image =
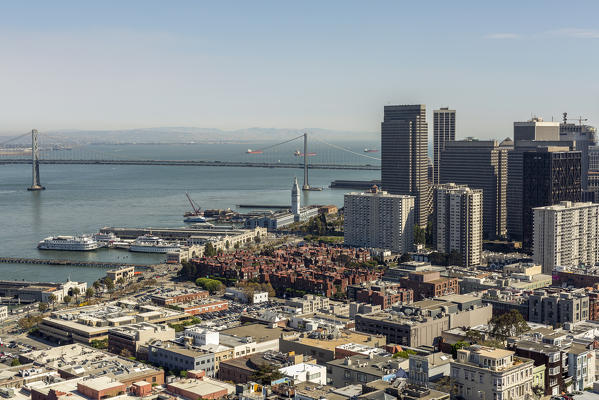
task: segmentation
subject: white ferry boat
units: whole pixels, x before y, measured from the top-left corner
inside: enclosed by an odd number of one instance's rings
[[[114,233],[110,232],[108,233],[97,233],[93,235],[92,236],[93,239],[101,243],[110,244],[120,241],[120,240]]]
[[[88,236],[55,236],[53,237],[49,237],[39,242],[38,249],[45,250],[81,251],[90,251],[98,249],[103,246],[99,242]]]
[[[179,244],[166,242],[162,239],[156,236],[146,235],[137,238],[129,247],[129,251],[135,252],[156,253],[166,253],[170,252],[179,251],[181,246],[177,245]]]

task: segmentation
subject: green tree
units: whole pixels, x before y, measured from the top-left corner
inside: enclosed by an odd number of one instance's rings
[[[104,279],[104,285],[105,285],[107,290],[110,291],[112,291],[115,287],[114,283],[112,279],[107,277],[107,278]]]
[[[426,243],[426,234],[424,229],[423,229],[418,225],[414,225],[414,243],[416,244],[420,244],[425,245]]]
[[[74,287],[70,290],[71,296],[74,296],[77,302],[78,296],[80,293],[80,289],[78,287]]]
[[[255,236],[254,238],[254,242],[257,244],[260,244],[261,242],[261,238],[259,236]]]
[[[234,249],[239,249],[240,247],[240,243],[238,242],[236,242],[234,246]]]
[[[92,285],[93,285],[93,287],[96,291],[100,288],[101,284],[97,279],[96,281],[94,281]]]
[[[401,256],[399,261],[402,263],[411,261],[412,259],[412,257],[407,253],[403,253]]]
[[[222,290],[223,286],[223,285],[220,281],[212,279],[206,278],[198,278],[196,281],[196,285],[203,288],[203,289],[208,291],[212,294],[216,293]]]
[[[217,253],[217,252],[213,244],[209,242],[204,246],[204,256],[207,257],[212,257],[216,255]]]
[[[225,247],[228,251],[230,247],[230,243],[229,240],[226,240],[225,245]]]
[[[43,312],[47,311],[49,307],[48,303],[42,302],[41,301],[38,305],[38,310],[43,313]]]
[[[64,303],[68,304],[72,301],[72,297],[68,295],[66,296],[64,296],[63,299]]]
[[[14,358],[11,362],[11,366],[17,366],[21,365],[20,361],[18,360],[20,359]]]
[[[457,352],[458,350],[468,346],[468,343],[463,341],[459,341],[457,342],[451,346],[451,350],[453,358],[456,359],[457,359]]]
[[[94,289],[90,287],[89,289],[88,287],[85,293],[85,297],[88,299],[92,298],[93,297],[95,293]]]
[[[518,336],[527,331],[531,329],[530,328],[519,311],[513,309],[506,313],[493,317],[490,322],[491,334],[498,339],[503,341],[509,337]]]
[[[54,308],[54,305],[57,300],[57,296],[53,294],[52,294],[48,297],[48,301]]]
[[[282,378],[283,376],[273,365],[269,364],[262,364],[256,371],[252,376],[252,380],[263,385],[268,385],[273,381]]]
[[[126,283],[125,279],[122,277],[120,277],[116,282],[117,285],[122,286]]]

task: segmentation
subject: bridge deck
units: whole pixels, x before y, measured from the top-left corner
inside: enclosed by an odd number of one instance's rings
[[[176,166],[199,166],[222,167],[268,168],[291,168],[304,169],[304,163],[270,163],[248,162],[224,161],[208,161],[186,160],[58,160],[40,159],[39,164],[95,165],[153,165]],[[367,164],[363,165],[339,164],[316,164],[312,163],[307,165],[309,169],[330,169],[353,170],[380,170],[380,166]],[[0,158],[0,164],[32,164],[32,159],[4,159]]]

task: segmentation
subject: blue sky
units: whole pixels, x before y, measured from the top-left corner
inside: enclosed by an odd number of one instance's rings
[[[567,111],[572,117],[581,114],[599,126],[599,1],[450,1],[298,1],[168,1],[83,1],[5,2],[0,5],[0,132],[70,128],[101,129],[167,126],[192,126],[231,129],[251,127],[305,128],[309,127],[378,132],[384,104],[425,103],[428,109],[449,106],[458,110],[458,135],[502,138],[512,134],[512,121],[528,119],[533,114],[549,119]]]

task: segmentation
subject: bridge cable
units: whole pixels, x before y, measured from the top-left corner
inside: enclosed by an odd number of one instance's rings
[[[370,156],[356,152],[354,151],[341,146],[332,144],[325,141],[316,137],[314,137],[315,140],[320,142],[324,144],[340,150],[354,154],[363,157],[380,161],[381,159],[376,157]]]

